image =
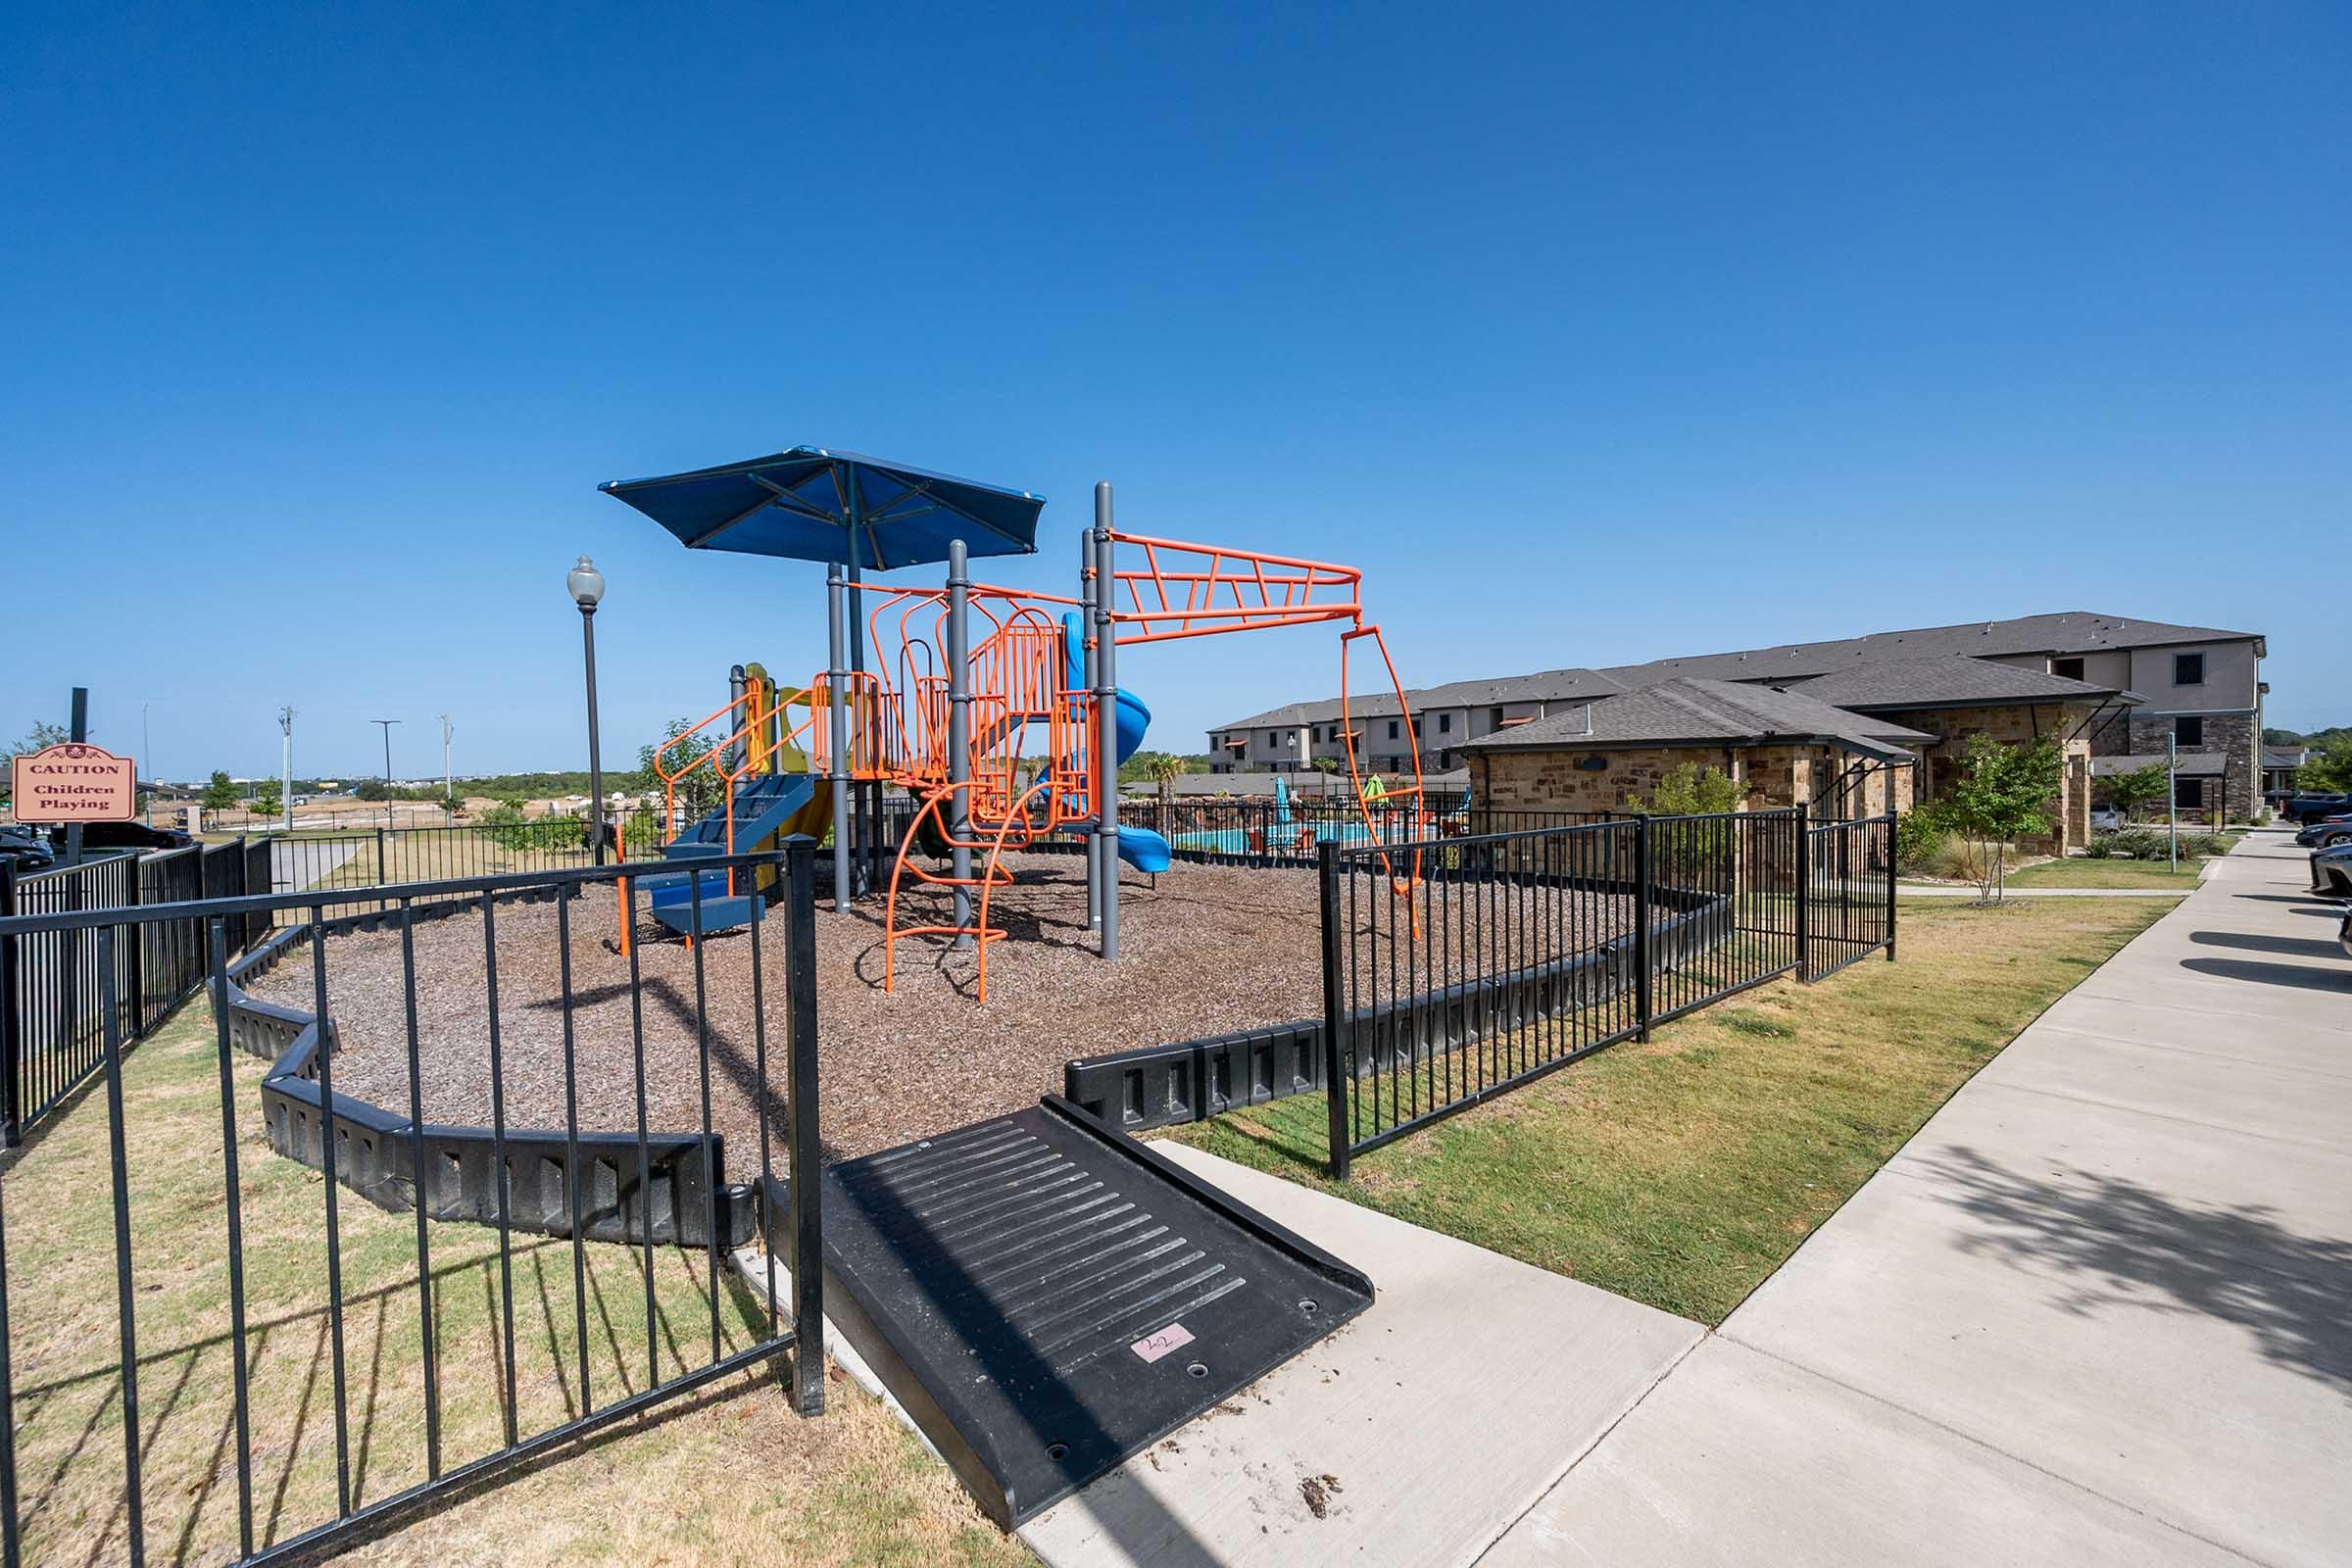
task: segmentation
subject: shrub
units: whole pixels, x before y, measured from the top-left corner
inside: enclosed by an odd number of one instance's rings
[[[2086,841],[2084,853],[2086,858],[2097,859],[2107,858],[2115,855],[2114,834],[2102,833],[2093,835]]]

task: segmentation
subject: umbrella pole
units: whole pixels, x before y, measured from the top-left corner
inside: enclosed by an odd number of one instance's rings
[[[845,699],[847,635],[845,626],[847,594],[843,565],[836,564],[828,571],[829,657],[827,694],[830,763],[828,771],[832,794],[833,860],[836,911],[847,912],[851,897],[849,853],[850,813],[848,761],[849,724]]]
[[[970,782],[970,703],[968,605],[969,578],[966,543],[959,538],[950,543],[948,579],[947,660],[949,674],[949,728],[947,777],[950,785],[949,827],[953,888],[953,924],[959,929],[953,943],[956,951],[969,951],[975,944],[967,929],[972,923],[969,789],[960,787]]]
[[[865,669],[864,624],[860,564],[857,558],[856,504],[853,500],[852,557],[847,567],[849,661],[853,690],[862,690],[860,676]],[[868,810],[868,793],[873,787],[861,779],[851,786],[853,796],[852,820],[853,859],[856,890],[860,896],[872,890],[875,879],[873,860],[874,840]],[[864,721],[869,725],[875,724],[878,715],[869,712]]]

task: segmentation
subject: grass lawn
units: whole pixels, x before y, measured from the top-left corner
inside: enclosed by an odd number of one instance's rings
[[[775,1371],[726,1381],[564,1449],[519,1476],[424,1514],[351,1552],[350,1561],[395,1563],[1014,1564],[1030,1559],[980,1517],[952,1477],[875,1402],[835,1374],[823,1417],[805,1422],[791,1411]],[[154,1563],[218,1562],[236,1553],[237,1505],[219,1088],[210,1010],[200,999],[125,1060],[147,1556]],[[101,1088],[47,1122],[5,1172],[6,1262],[24,1561],[91,1564],[127,1559],[106,1108]],[[253,1503],[258,1542],[281,1541],[333,1517],[336,1496],[332,1346],[324,1286],[323,1185],[317,1173],[271,1154],[259,1135],[259,1060],[235,1057],[252,1395]],[[424,1478],[423,1388],[413,1215],[386,1213],[344,1192],[340,1204],[350,1455],[355,1504],[385,1496]],[[649,1335],[665,1377],[709,1359],[712,1299],[700,1253],[656,1250],[656,1309],[647,1323],[640,1250],[594,1243],[586,1247],[590,1394],[597,1404],[646,1385]],[[445,1469],[495,1450],[505,1422],[496,1231],[443,1223],[430,1228]],[[526,1436],[561,1421],[580,1403],[569,1242],[518,1234],[514,1245],[516,1426]],[[724,1277],[717,1291],[719,1340],[728,1351],[755,1342],[764,1316]]]
[[[2153,901],[2032,900],[1989,910],[1952,901],[1913,900],[1900,906],[1900,963],[1869,958],[1810,988],[1783,979],[1659,1028],[1650,1044],[1628,1043],[1355,1160],[1353,1182],[1335,1186],[1324,1179],[1325,1100],[1304,1095],[1179,1129],[1171,1135],[1213,1152],[1715,1326],[1979,1067],[2051,1003],[2170,907]]]
[[[2152,891],[2192,892],[2200,882],[2198,860],[2183,855],[2179,872],[2171,870],[2166,862],[2129,859],[2073,858],[2043,861],[2010,873],[2006,883],[2013,888],[2146,889]]]

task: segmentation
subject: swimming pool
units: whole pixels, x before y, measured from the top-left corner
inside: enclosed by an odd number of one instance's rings
[[[1172,839],[1173,849],[1198,853],[1235,855],[1298,853],[1298,827],[1278,824],[1269,831],[1241,827],[1178,832]],[[1375,841],[1370,829],[1362,821],[1342,821],[1314,825],[1314,842],[1335,842],[1343,844],[1367,844]],[[1253,850],[1250,841],[1252,831],[1263,832],[1263,848]],[[1399,843],[1412,837],[1400,827],[1389,836]]]

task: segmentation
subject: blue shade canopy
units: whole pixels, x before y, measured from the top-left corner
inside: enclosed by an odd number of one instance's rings
[[[877,571],[947,561],[950,541],[962,538],[975,557],[1033,553],[1042,498],[848,452],[803,446],[756,460],[667,476],[605,483],[598,487],[656,520],[688,547],[857,565]]]

